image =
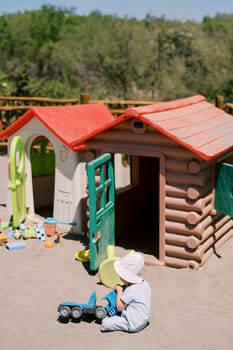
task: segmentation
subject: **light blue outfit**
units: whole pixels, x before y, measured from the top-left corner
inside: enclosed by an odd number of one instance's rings
[[[107,317],[102,320],[101,331],[116,331],[137,332],[143,329],[148,325],[151,314],[150,307],[151,309],[151,289],[149,285],[145,280],[141,283],[137,284],[133,284],[129,286],[123,291],[122,295],[121,300],[127,304],[126,308],[122,312],[120,316]]]

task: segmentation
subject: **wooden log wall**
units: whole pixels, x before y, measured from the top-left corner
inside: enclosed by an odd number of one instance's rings
[[[213,190],[215,166],[213,163],[203,161],[192,153],[178,145],[173,141],[149,128],[147,132],[143,135],[135,135],[130,127],[130,121],[125,123],[94,138],[87,145],[91,148],[95,149],[102,148],[106,150],[109,147],[116,152],[127,152],[127,145],[132,149],[140,144],[143,150],[148,145],[153,145],[154,151],[165,155],[166,163],[165,168],[165,207],[164,218],[165,222],[164,226],[165,234],[165,265],[180,268],[187,267],[197,269],[204,264],[207,259],[224,241],[232,236],[233,232],[233,222],[231,217],[215,213],[213,206],[214,194]]]
[[[233,223],[231,218],[220,214],[218,215],[214,212],[213,203],[214,195],[213,191],[214,173],[215,170],[214,165],[195,160],[200,165],[195,167],[200,171],[194,173],[188,166],[191,160],[185,159],[187,171],[183,172],[178,163],[176,171],[169,168],[170,159],[168,160],[166,170],[166,178],[165,219],[165,265],[176,267],[187,267],[197,269],[204,264],[207,259],[214,251],[215,247],[218,247],[233,234]],[[179,157],[179,153],[177,153],[177,158]],[[178,158],[177,162],[181,162]]]

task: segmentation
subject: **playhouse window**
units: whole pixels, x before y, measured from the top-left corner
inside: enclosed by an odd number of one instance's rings
[[[124,190],[129,188],[130,187],[138,184],[138,157],[127,154],[115,154],[115,181],[116,189],[119,190]]]
[[[35,139],[31,147],[31,158],[32,174],[33,176],[37,176],[54,175],[55,171],[55,154],[52,145],[49,141],[49,140],[42,136]]]
[[[127,154],[121,154],[122,162],[122,166],[125,167],[130,167],[131,165],[131,156]]]

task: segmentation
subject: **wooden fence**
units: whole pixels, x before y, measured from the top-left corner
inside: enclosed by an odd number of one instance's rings
[[[148,101],[126,100],[92,100],[89,94],[80,94],[80,97],[76,99],[54,99],[39,97],[0,97],[0,131],[8,127],[12,123],[26,111],[31,108],[37,106],[51,106],[72,105],[90,103],[103,103],[111,112],[116,118],[123,113],[125,109],[131,107],[142,106],[156,103],[156,101]],[[7,154],[7,141],[0,141],[0,155]]]
[[[233,115],[233,103],[229,102],[225,102],[224,96],[219,96],[221,95],[217,96],[216,97],[215,103],[216,107],[220,108],[224,110],[228,113]]]
[[[79,99],[53,99],[38,97],[10,97],[0,96],[0,131],[8,126],[12,123],[21,115],[27,110],[33,107],[37,106],[68,105],[73,105],[79,103]]]
[[[12,123],[21,115],[27,110],[33,107],[38,106],[52,106],[71,105],[89,103],[104,103],[114,116],[120,116],[126,108],[134,106],[141,106],[156,103],[155,101],[147,101],[125,100],[91,100],[90,95],[86,94],[80,94],[80,97],[76,99],[52,99],[40,97],[0,97],[0,131],[8,126]]]

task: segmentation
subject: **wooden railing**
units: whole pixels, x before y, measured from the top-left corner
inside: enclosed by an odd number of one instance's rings
[[[103,103],[111,112],[116,117],[122,114],[126,108],[142,106],[156,103],[156,101],[149,101],[127,100],[96,100],[92,100],[89,94],[80,94],[80,97],[75,99],[53,99],[41,97],[8,97],[0,96],[0,131],[8,126],[27,110],[34,106],[50,106],[71,105],[87,103]],[[216,96],[215,105],[220,108],[233,115],[233,103],[225,102],[223,96]]]
[[[0,130],[4,129],[12,123],[21,115],[27,110],[35,106],[47,106],[58,105],[56,106],[63,105],[73,105],[79,103],[79,99],[53,99],[41,97],[12,97],[0,96]]]
[[[123,115],[124,110],[131,107],[136,107],[148,105],[158,103],[154,101],[146,101],[126,100],[90,100],[89,104],[90,103],[102,103],[106,105],[106,106],[111,112],[116,117],[121,115],[122,113]]]
[[[38,106],[61,105],[73,105],[79,103],[79,99],[52,99],[41,97],[1,97],[0,95],[0,110],[3,111],[24,111],[34,106]]]
[[[220,108],[224,110],[228,113],[233,115],[233,103],[229,102],[225,102],[224,96],[222,96],[218,95],[217,97],[216,95],[215,103],[216,107]]]
[[[80,94],[80,102],[81,104],[90,103],[103,103],[111,112],[116,117],[122,114],[123,114],[124,110],[131,107],[146,106],[144,105],[154,104],[158,102],[156,101],[151,101],[127,100],[123,100],[119,99],[113,100],[107,99],[109,100],[92,100],[89,94]]]
[[[226,103],[225,105],[225,109],[226,109],[228,113],[233,115],[233,103]]]
[[[129,107],[141,106],[156,103],[155,101],[147,101],[125,100],[91,100],[90,95],[86,94],[81,94],[80,98],[74,99],[52,99],[40,97],[0,97],[0,131],[8,126],[27,110],[33,107],[38,106],[52,106],[71,105],[87,103],[104,103],[114,116],[118,116],[122,114],[125,109]]]
[[[117,117],[122,114],[126,108],[133,107],[142,106],[157,103],[154,101],[148,101],[126,100],[92,100],[89,94],[80,94],[80,97],[76,99],[54,99],[39,97],[0,97],[0,131],[8,126],[12,123],[27,110],[33,107],[38,106],[52,106],[71,105],[89,103],[103,103],[111,112],[115,117]],[[6,154],[7,150],[7,141],[0,141],[0,155]]]

